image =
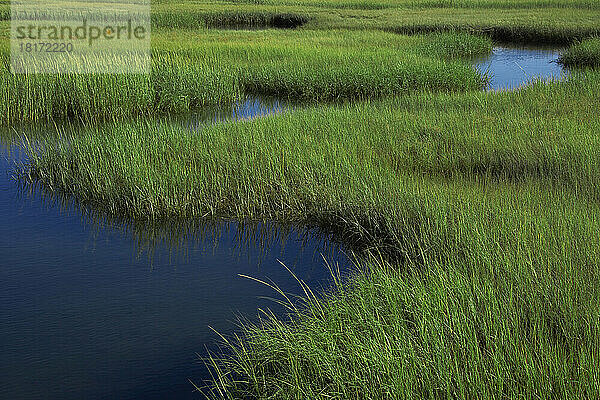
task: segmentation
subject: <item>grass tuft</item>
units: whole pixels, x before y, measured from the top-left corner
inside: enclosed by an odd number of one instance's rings
[[[203,106],[230,103],[242,96],[233,74],[228,74],[226,69],[216,60],[185,57],[171,53],[160,53],[153,56],[151,74],[13,74],[9,69],[9,65],[6,61],[0,71],[0,124],[5,125],[24,122],[48,121],[66,119],[88,122],[96,122],[108,120],[121,120],[135,115],[148,116],[169,112],[184,112]],[[101,60],[92,60],[89,62],[104,62]]]
[[[582,68],[595,68],[600,67],[600,36],[582,41],[573,45],[559,57],[559,62],[567,67]]]
[[[499,233],[481,236],[475,241],[484,246],[461,260],[453,256],[443,261],[427,260],[427,274],[408,273],[377,259],[367,261],[358,269],[362,272],[343,284],[339,283],[321,298],[314,298],[309,291],[300,306],[290,301],[289,306],[294,312],[290,320],[283,321],[266,312],[262,315],[258,323],[243,325],[243,335],[224,339],[223,345],[229,355],[214,354],[206,360],[215,380],[201,390],[208,399],[302,399],[386,399],[525,398],[534,393],[565,398],[595,398],[600,394],[599,377],[600,361],[595,350],[600,342],[599,312],[587,302],[599,300],[595,286],[600,282],[584,271],[584,265],[570,264],[566,254],[562,262],[550,262],[540,253],[530,253],[525,249],[533,243],[518,245],[507,252],[489,242],[504,236]],[[518,230],[522,241],[526,241],[528,227]],[[581,249],[581,243],[570,242],[573,247]]]

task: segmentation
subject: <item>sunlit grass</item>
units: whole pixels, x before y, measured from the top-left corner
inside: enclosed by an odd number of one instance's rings
[[[27,74],[12,74],[7,54],[0,72],[0,124],[70,119],[92,122],[123,119],[134,116],[152,116],[186,112],[208,105],[231,103],[245,95],[272,95],[307,101],[351,99],[357,100],[397,94],[412,90],[460,91],[481,89],[486,81],[464,61],[457,60],[475,54],[487,54],[492,48],[488,39],[461,34],[428,35],[410,38],[388,33],[332,31],[301,31],[282,34],[273,30],[259,32],[245,31],[173,31],[155,32],[150,74],[36,74],[36,63],[24,65]],[[89,56],[82,61],[100,65],[115,61]],[[359,51],[367,43],[370,50]]]
[[[138,122],[88,130],[56,140],[33,142],[22,176],[105,212],[141,219],[208,217],[279,221],[318,228],[333,235],[362,257],[358,275],[338,285],[323,301],[309,296],[288,323],[268,316],[255,325],[246,325],[239,339],[230,338],[228,356],[215,355],[210,362],[216,375],[207,394],[216,398],[417,398],[526,397],[532,393],[563,398],[596,398],[599,392],[600,301],[598,265],[600,244],[600,194],[596,182],[600,173],[599,74],[590,72],[559,83],[538,83],[515,92],[452,94],[425,93],[360,104],[312,108],[242,123],[222,123],[193,133],[170,123]]]
[[[412,8],[416,7],[429,8],[491,8],[500,9],[504,8],[523,9],[558,8],[573,8],[596,9],[600,7],[597,2],[590,0],[351,0],[347,1],[339,0],[232,0],[236,3],[245,3],[261,5],[281,5],[348,9],[379,9]]]
[[[597,161],[598,122],[594,112],[599,103],[595,91],[600,81],[597,74],[591,74],[563,83],[537,84],[514,93],[495,94],[477,93],[458,95],[420,94],[371,103],[313,108],[245,122],[223,123],[191,133],[179,125],[155,122],[121,123],[109,128],[91,128],[64,142],[46,144],[41,153],[33,152],[28,174],[97,204],[109,204],[112,210],[138,217],[200,216],[204,215],[259,218],[301,219],[317,213],[308,206],[335,210],[357,204],[369,209],[369,203],[386,204],[386,192],[429,185],[429,179],[499,182],[533,179],[572,190],[579,196],[596,200],[599,195],[594,180],[600,167]]]
[[[162,14],[169,15],[175,26],[182,26],[183,21],[203,20],[213,15],[230,15],[233,20],[246,13],[251,20],[258,12],[273,15],[281,13],[302,15],[310,20],[299,29],[324,29],[381,30],[406,33],[417,32],[434,32],[442,30],[460,31],[485,35],[499,41],[508,42],[554,44],[568,44],[600,33],[600,8],[596,1],[580,0],[569,1],[551,0],[514,1],[509,0],[419,1],[367,0],[363,1],[313,0],[257,0],[229,2],[222,1],[210,2],[184,2],[175,4],[163,1],[153,4],[153,13],[157,19]],[[182,15],[179,23],[174,15],[178,13]]]
[[[158,223],[204,218],[278,222],[318,228],[355,251],[359,261],[355,273],[318,299],[308,289],[303,304],[292,303],[289,321],[265,315],[225,343],[225,352],[207,359],[215,377],[203,391],[211,398],[307,399],[440,398],[598,398],[600,394],[600,273],[600,190],[597,184],[600,174],[600,76],[598,72],[574,73],[567,82],[535,83],[514,92],[486,93],[478,91],[486,82],[463,59],[489,53],[491,40],[565,44],[599,34],[600,5],[589,0],[401,0],[252,0],[228,2],[153,2],[153,73],[148,76],[12,76],[4,69],[0,81],[1,123],[63,119],[83,120],[89,124],[73,133],[59,128],[58,136],[26,139],[28,161],[18,172],[23,180],[122,220]],[[360,100],[315,106],[250,121],[221,123],[195,131],[167,121],[128,118],[183,112],[208,104],[228,102],[246,94],[270,94],[305,101]],[[562,57],[583,60],[594,56],[595,40],[576,45]],[[295,30],[213,30],[206,27],[263,28],[277,26],[276,20]],[[410,37],[399,33],[435,33]]]
[[[108,120],[119,120],[133,116],[149,116],[167,112],[184,112],[201,106],[230,103],[239,98],[240,93],[234,76],[215,59],[208,59],[184,57],[171,53],[162,53],[153,56],[150,74],[119,74],[85,73],[51,74],[41,73],[13,74],[7,62],[0,70],[0,123],[4,125],[23,122],[47,121],[67,119],[89,122]],[[26,64],[26,68],[36,69],[35,65]],[[94,58],[91,62],[105,62]]]

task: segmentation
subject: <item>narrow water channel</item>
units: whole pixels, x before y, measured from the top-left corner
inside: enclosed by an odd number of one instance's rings
[[[23,159],[14,141],[18,131],[0,138],[0,282],[0,346],[1,399],[185,399],[198,398],[187,379],[199,382],[206,377],[206,370],[195,354],[204,352],[218,339],[208,326],[224,333],[234,330],[237,316],[254,317],[259,307],[278,308],[274,303],[261,297],[274,295],[270,289],[239,276],[243,274],[274,281],[286,291],[299,294],[298,285],[278,261],[284,262],[312,287],[326,286],[331,280],[320,254],[344,268],[350,263],[339,251],[332,250],[326,240],[297,229],[261,225],[245,226],[237,223],[205,224],[188,228],[119,223],[91,214],[64,200],[30,188],[22,188],[10,177],[14,162]],[[513,89],[534,78],[561,78],[565,74],[557,62],[558,50],[496,48],[490,57],[476,61],[475,67],[491,76],[491,89]],[[253,118],[281,112],[292,107],[287,103],[275,100],[249,98],[231,107],[201,111],[185,119],[184,123],[194,130],[208,123]]]

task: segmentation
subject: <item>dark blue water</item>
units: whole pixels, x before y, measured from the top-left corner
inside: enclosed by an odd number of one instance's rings
[[[0,399],[188,399],[200,397],[188,379],[200,384],[207,377],[204,365],[197,359],[219,339],[209,326],[223,333],[232,333],[239,315],[255,318],[259,307],[283,311],[274,302],[260,297],[276,295],[270,288],[239,276],[243,274],[274,281],[286,291],[300,294],[300,289],[294,279],[280,264],[279,259],[316,290],[330,281],[321,253],[331,260],[340,260],[343,269],[347,262],[339,253],[328,249],[327,243],[300,230],[275,226],[209,223],[167,226],[115,221],[79,208],[70,201],[30,187],[21,188],[9,175],[15,161],[21,159],[18,148],[9,143],[19,134],[15,133],[4,136],[0,152],[0,351]]]
[[[514,89],[527,83],[537,79],[547,80],[554,79],[564,79],[567,73],[557,61],[560,55],[560,49],[542,48],[516,47],[496,47],[490,56],[480,60],[476,60],[475,66],[480,71],[489,75],[491,79],[489,89],[492,90],[501,90]]]

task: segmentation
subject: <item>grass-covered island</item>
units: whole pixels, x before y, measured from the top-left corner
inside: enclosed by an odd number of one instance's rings
[[[207,359],[215,380],[198,384],[208,398],[245,399],[595,399],[600,397],[600,80],[599,62],[600,2],[588,0],[284,0],[191,1],[163,0],[153,3],[153,67],[151,75],[12,75],[5,61],[0,77],[1,125],[65,121],[84,126],[75,130],[61,126],[58,136],[27,139],[28,159],[20,172],[21,179],[70,196],[105,213],[134,219],[217,218],[278,221],[318,229],[333,236],[356,254],[357,269],[323,294],[307,291],[303,302],[291,304],[289,319],[266,314],[224,341],[224,351]],[[560,58],[572,70],[568,80],[532,83],[514,91],[484,92],[488,78],[472,68],[468,59],[489,54],[495,42],[571,46]],[[272,95],[299,102],[292,111],[253,120],[221,123],[193,132],[163,117],[211,105],[228,104],[246,95]],[[3,58],[8,56],[8,21],[3,21]]]

